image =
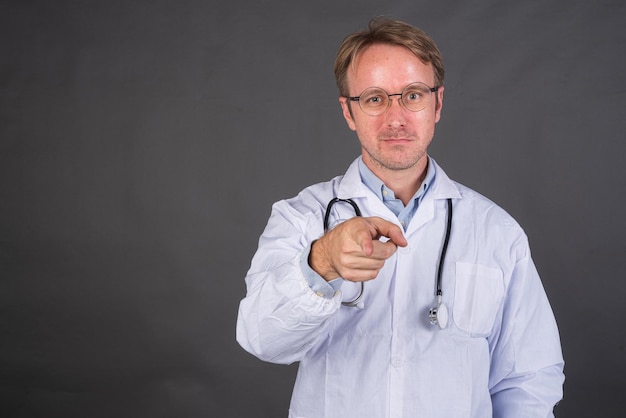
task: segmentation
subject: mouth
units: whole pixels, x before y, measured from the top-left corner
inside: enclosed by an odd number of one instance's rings
[[[379,138],[382,142],[389,144],[406,144],[411,142],[415,139],[415,135],[413,133],[402,130],[388,130],[390,131],[380,133]]]
[[[408,138],[384,138],[381,140],[385,143],[390,144],[404,144],[412,142],[412,140]]]

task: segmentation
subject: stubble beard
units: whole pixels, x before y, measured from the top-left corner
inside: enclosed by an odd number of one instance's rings
[[[412,150],[408,153],[405,145],[397,145],[386,151],[388,152],[382,152],[377,150],[373,151],[363,146],[362,148],[367,155],[369,160],[380,169],[392,171],[406,171],[416,166],[426,156],[428,147],[430,140],[422,149]],[[384,132],[379,135],[378,141],[383,141],[390,138],[406,138],[418,142],[419,140],[415,134],[408,134],[404,132]]]

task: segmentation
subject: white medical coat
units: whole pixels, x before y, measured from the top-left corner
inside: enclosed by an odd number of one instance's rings
[[[564,376],[560,341],[554,316],[531,257],[526,235],[516,221],[487,198],[449,179],[441,168],[435,164],[435,178],[404,234],[409,244],[387,260],[377,278],[365,283],[364,309],[341,306],[341,300],[354,298],[360,285],[346,281],[333,299],[324,298],[310,290],[299,265],[303,252],[323,234],[323,217],[327,203],[334,197],[354,199],[366,217],[377,216],[400,225],[394,214],[362,183],[356,160],[344,175],[304,189],[297,197],[275,203],[246,278],[247,294],[240,304],[236,336],[242,347],[262,360],[278,363],[300,362],[288,417],[328,418],[439,417],[551,417],[553,406],[561,399]],[[446,198],[452,198],[454,208],[451,236],[443,271],[443,301],[451,311],[448,326],[442,330],[428,322],[428,309],[435,305],[436,274],[446,226]],[[349,205],[334,205],[330,224],[355,216]]]

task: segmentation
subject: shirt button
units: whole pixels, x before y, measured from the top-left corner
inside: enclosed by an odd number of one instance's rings
[[[393,356],[391,359],[391,364],[394,368],[398,368],[402,367],[403,362],[401,358],[398,356]]]

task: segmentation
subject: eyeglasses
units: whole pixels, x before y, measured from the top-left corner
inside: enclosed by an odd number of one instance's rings
[[[401,93],[392,94],[388,94],[384,89],[376,87],[370,87],[364,90],[359,96],[347,97],[348,100],[358,102],[361,109],[367,114],[371,116],[376,116],[381,115],[387,111],[391,104],[391,96],[400,96],[399,101],[405,109],[415,112],[423,110],[431,102],[432,94],[438,91],[439,86],[433,87],[432,88],[421,82],[416,82],[406,86]]]

